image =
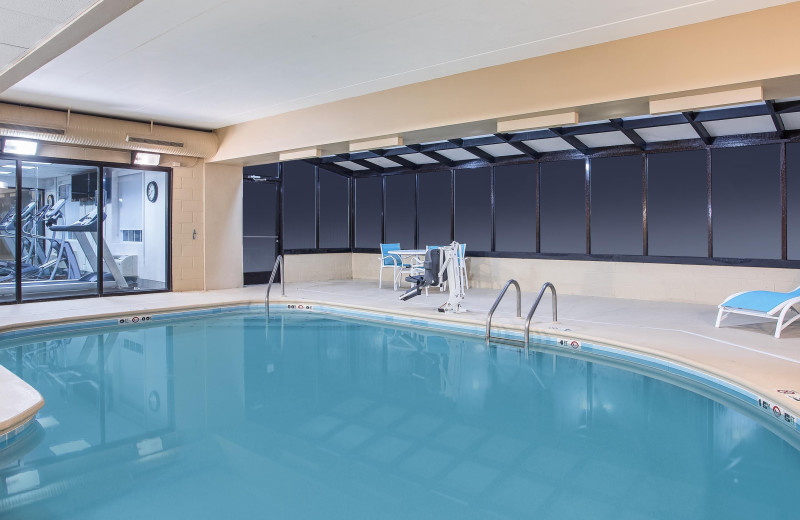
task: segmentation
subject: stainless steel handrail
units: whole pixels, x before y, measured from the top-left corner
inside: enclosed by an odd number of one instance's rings
[[[280,267],[281,275],[281,295],[285,297],[285,273],[283,259],[282,255],[278,255],[273,266],[266,293],[265,298],[265,303],[266,313],[269,317],[269,298],[272,285],[277,272],[277,268]]]
[[[557,295],[556,290],[553,284],[549,282],[543,283],[543,285],[538,295],[527,316],[525,325],[524,336],[524,347],[526,351],[526,355],[528,354],[529,346],[529,337],[530,335],[529,328],[533,315],[537,308],[547,288],[550,288],[552,293],[552,309],[553,323],[557,322]]]
[[[521,317],[521,290],[518,282],[513,279],[509,279],[497,297],[487,315],[486,321],[485,338],[488,343],[490,337],[491,321],[495,311],[510,285],[514,285],[517,292],[517,317]]]

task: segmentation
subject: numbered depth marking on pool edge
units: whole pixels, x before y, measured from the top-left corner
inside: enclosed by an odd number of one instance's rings
[[[118,318],[118,324],[132,324],[147,323],[152,320],[152,315],[144,315],[140,316],[133,316],[125,318]]]
[[[765,412],[770,413],[777,419],[781,420],[788,424],[794,424],[797,422],[797,418],[787,412],[782,410],[779,405],[769,402],[763,399],[759,399],[758,402],[759,405]]]
[[[297,304],[287,304],[287,309],[292,310],[298,310],[302,311],[307,310],[313,310],[313,306],[311,305]]]
[[[567,339],[559,338],[557,343],[561,346],[566,347],[577,350],[581,348],[581,342],[576,340]]]

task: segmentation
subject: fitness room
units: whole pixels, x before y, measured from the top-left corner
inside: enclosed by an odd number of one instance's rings
[[[85,164],[36,156],[36,142],[6,138],[3,144],[5,155],[0,155],[0,213],[2,217],[0,224],[0,301],[13,302],[105,294],[114,294],[165,290],[169,288],[167,262],[169,241],[168,226],[169,172],[162,169],[137,165]],[[32,155],[30,159],[16,159],[22,151]]]

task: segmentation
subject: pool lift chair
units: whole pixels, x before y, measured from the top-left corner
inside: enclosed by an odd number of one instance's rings
[[[779,338],[783,329],[800,318],[800,312],[794,307],[800,303],[800,286],[793,291],[786,293],[770,291],[750,291],[733,294],[727,298],[718,306],[719,310],[715,326],[719,328],[722,320],[730,314],[740,314],[770,319],[777,320],[774,337]],[[794,316],[787,320],[787,316],[790,311],[794,311]]]
[[[448,313],[462,313],[468,311],[461,304],[465,296],[464,290],[466,283],[464,273],[459,267],[458,259],[460,244],[454,241],[450,245],[437,248],[426,251],[422,274],[406,277],[406,281],[412,283],[413,287],[400,296],[399,300],[406,301],[421,294],[422,290],[432,286],[442,287],[448,281],[450,295],[446,303],[438,308],[439,312]]]

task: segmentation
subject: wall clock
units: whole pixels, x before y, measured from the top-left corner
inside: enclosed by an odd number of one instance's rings
[[[151,181],[147,184],[146,191],[147,199],[153,203],[157,200],[158,194],[158,186],[155,181]]]

